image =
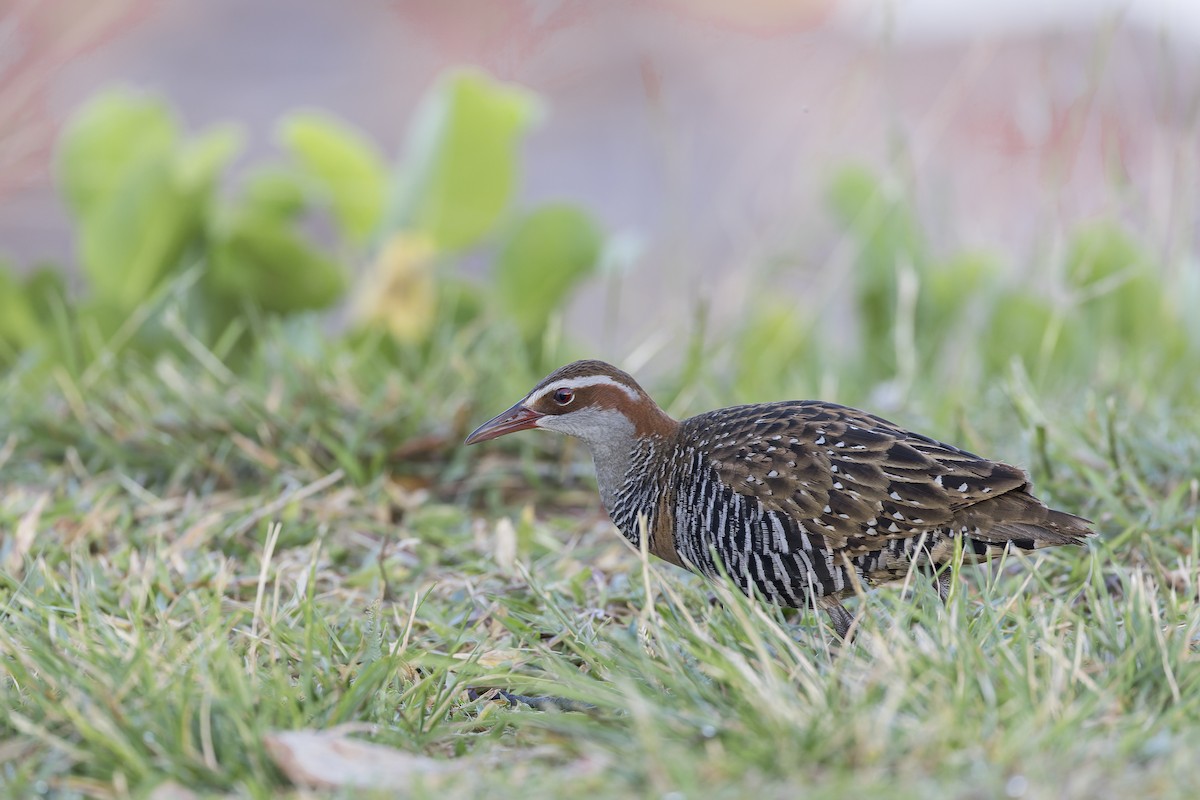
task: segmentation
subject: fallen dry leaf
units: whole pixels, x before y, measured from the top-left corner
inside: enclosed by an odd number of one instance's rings
[[[23,559],[31,547],[36,534],[39,521],[49,499],[49,493],[40,493],[31,508],[22,516],[17,525],[13,541],[12,548],[5,559],[4,566],[7,572],[19,579],[23,571]]]
[[[155,787],[147,796],[148,800],[196,800],[199,796],[192,790],[174,781],[167,781]]]
[[[479,653],[475,663],[488,668],[493,668],[506,665],[520,665],[526,663],[532,656],[531,652],[515,649],[502,649],[497,649],[484,651]],[[454,653],[453,658],[463,662],[468,661],[476,656],[476,652]]]
[[[340,731],[295,730],[268,734],[264,740],[268,753],[288,779],[299,786],[318,788],[345,788],[399,789],[411,786],[415,777],[427,778],[462,771],[462,761],[442,761],[351,738]]]

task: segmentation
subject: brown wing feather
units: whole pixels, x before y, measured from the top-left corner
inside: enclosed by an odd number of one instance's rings
[[[828,548],[852,554],[878,550],[889,539],[914,537],[930,531],[967,528],[968,535],[996,545],[1012,540],[1023,548],[1078,541],[1091,532],[1083,519],[1049,509],[1028,492],[1028,476],[1018,467],[994,461],[905,430],[882,418],[832,403],[801,401],[726,408],[687,420],[684,424],[710,454],[715,471],[725,484],[762,504],[765,509],[787,514],[824,539]]]

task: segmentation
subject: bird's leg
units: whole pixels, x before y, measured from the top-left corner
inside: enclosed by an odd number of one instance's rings
[[[840,639],[845,640],[849,638],[850,630],[855,620],[854,616],[846,609],[836,597],[828,596],[817,597],[817,606],[826,612],[835,631]]]
[[[950,593],[952,586],[952,576],[950,567],[948,565],[939,572],[934,575],[934,585],[940,599],[945,606],[948,602]]]

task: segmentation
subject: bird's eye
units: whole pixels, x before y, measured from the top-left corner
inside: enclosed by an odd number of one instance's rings
[[[553,398],[558,405],[564,406],[570,404],[574,398],[574,392],[568,388],[560,388],[554,391]]]

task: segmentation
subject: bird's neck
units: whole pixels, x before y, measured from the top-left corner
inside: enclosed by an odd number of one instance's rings
[[[614,426],[605,437],[594,439],[584,439],[593,457],[599,491],[603,505],[612,516],[617,496],[624,485],[631,466],[636,457],[640,440],[632,423]]]
[[[603,407],[589,411],[588,423],[565,431],[583,440],[592,454],[602,503],[616,525],[631,543],[638,544],[638,514],[653,515],[661,489],[658,479],[658,466],[667,443],[673,441],[679,429],[679,423],[659,408],[653,401],[646,397],[645,402],[625,407]]]
[[[614,441],[592,448],[601,500],[610,517],[625,538],[636,546],[640,546],[643,516],[650,531],[655,524],[662,487],[660,473],[665,450],[671,444],[659,435],[626,437],[619,446]]]
[[[647,453],[653,450],[653,443],[670,439],[678,430],[679,423],[647,398],[647,402],[626,409],[611,409],[606,412],[609,418],[598,435],[588,435],[590,431],[579,434],[591,451],[596,469],[598,486],[604,507],[614,519],[619,494],[641,475],[646,478]]]

